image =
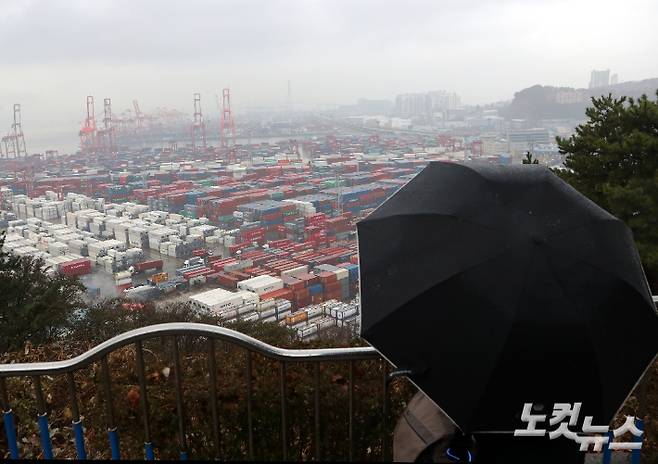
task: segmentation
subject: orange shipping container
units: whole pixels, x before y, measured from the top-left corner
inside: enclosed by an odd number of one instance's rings
[[[289,301],[293,301],[293,295],[292,291],[288,287],[283,289],[275,290],[271,292],[263,294],[259,297],[263,301],[269,299],[284,299]]]
[[[303,322],[307,321],[308,317],[307,313],[303,311],[300,311],[293,314],[287,315],[286,318],[286,325],[290,326],[293,325]]]

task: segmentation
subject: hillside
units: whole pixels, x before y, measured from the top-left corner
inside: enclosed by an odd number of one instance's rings
[[[643,94],[652,95],[658,90],[658,78],[653,78],[640,81],[631,81],[594,89],[577,89],[566,87],[559,87],[535,85],[515,93],[513,101],[501,113],[509,119],[526,119],[534,121],[545,119],[568,119],[579,120],[584,118],[584,111],[590,105],[591,97],[611,94],[618,96],[638,97]]]

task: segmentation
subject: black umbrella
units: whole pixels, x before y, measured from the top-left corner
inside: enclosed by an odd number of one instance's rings
[[[543,166],[523,165],[509,167],[433,162],[357,226],[361,273],[362,336],[398,368],[412,368],[411,379],[465,431],[509,431],[526,426],[518,419],[526,401],[544,405],[549,418],[554,403],[582,402],[581,416],[594,416],[594,423],[607,425],[658,351],[658,317],[629,228],[568,185]]]

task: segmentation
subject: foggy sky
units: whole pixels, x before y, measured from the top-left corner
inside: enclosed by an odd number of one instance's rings
[[[288,79],[292,84],[293,102],[298,105],[349,104],[361,97],[392,99],[399,93],[444,89],[459,93],[465,103],[483,103],[511,99],[515,91],[536,84],[587,87],[590,70],[610,68],[622,81],[658,77],[658,30],[654,25],[658,7],[656,0],[605,1],[555,0],[427,0],[329,0],[321,1],[307,0],[0,0],[0,134],[9,128],[11,103],[21,103],[29,151],[58,148],[75,143],[87,93],[100,100],[112,97],[115,113],[129,107],[133,98],[137,98],[145,112],[163,105],[192,113],[192,93],[201,92],[204,111],[209,118],[218,113],[214,95],[230,85],[235,110],[252,106],[279,106],[285,104]]]

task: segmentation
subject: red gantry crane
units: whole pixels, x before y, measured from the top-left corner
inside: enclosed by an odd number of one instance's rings
[[[225,155],[227,161],[229,162],[237,160],[235,143],[236,132],[235,123],[231,109],[230,94],[230,89],[226,88],[222,90],[222,107],[220,121],[220,146]]]
[[[235,144],[235,137],[236,133],[235,124],[231,110],[230,95],[230,89],[224,88],[222,94],[222,112],[220,122],[220,137],[221,147],[226,149]]]
[[[194,118],[193,123],[191,128],[192,140],[192,147],[196,149],[197,147],[197,142],[200,138],[201,146],[204,150],[207,148],[206,137],[206,129],[205,122],[202,113],[200,99],[201,101],[200,93],[194,93]]]
[[[103,127],[97,130],[97,137],[99,148],[105,153],[113,156],[117,156],[116,135],[113,123],[111,100],[110,98],[104,98],[104,108]]]
[[[98,137],[96,123],[94,104],[94,96],[87,96],[86,103],[86,118],[83,126],[79,131],[81,151],[87,154],[95,154],[98,150]]]

